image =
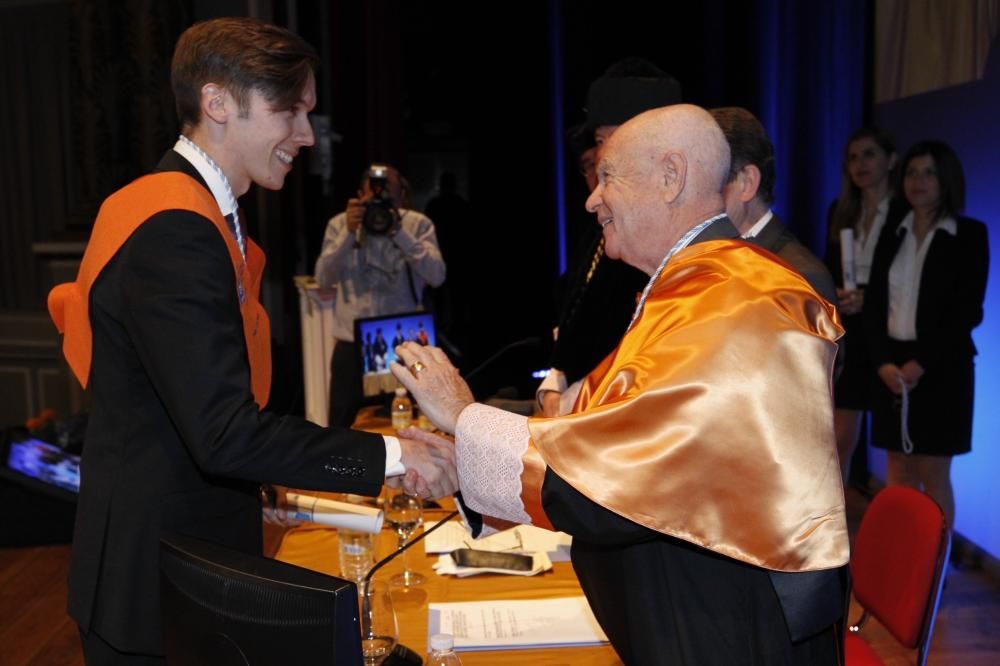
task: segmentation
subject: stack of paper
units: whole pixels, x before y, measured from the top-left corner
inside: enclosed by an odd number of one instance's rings
[[[536,600],[486,601],[451,603],[430,603],[429,608],[429,636],[438,633],[451,633],[454,637],[456,650],[511,649],[541,647],[566,647],[596,645],[609,642],[583,596],[576,597]]]

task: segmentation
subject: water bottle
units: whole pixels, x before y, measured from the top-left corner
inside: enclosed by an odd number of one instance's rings
[[[403,387],[398,387],[395,391],[395,397],[392,402],[391,411],[392,428],[397,431],[406,428],[410,426],[413,418],[412,405],[411,401],[407,395],[407,390]]]
[[[430,651],[424,665],[427,666],[461,666],[461,662],[458,656],[453,650],[454,640],[452,634],[435,634],[430,637],[429,644]]]

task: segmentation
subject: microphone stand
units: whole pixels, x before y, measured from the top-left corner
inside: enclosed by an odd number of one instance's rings
[[[366,627],[363,625],[369,620],[371,613],[370,604],[369,589],[371,580],[376,571],[418,542],[422,540],[431,533],[436,530],[455,517],[459,515],[459,511],[456,510],[447,515],[434,526],[426,530],[419,536],[407,542],[404,546],[400,547],[395,551],[375,564],[365,577],[362,589],[362,632],[367,634],[370,630],[370,626]]]

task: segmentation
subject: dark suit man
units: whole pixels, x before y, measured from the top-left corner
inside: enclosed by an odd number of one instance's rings
[[[742,237],[757,244],[783,259],[805,277],[817,292],[834,305],[838,301],[832,277],[824,264],[789,232],[770,208],[775,180],[775,163],[773,146],[760,122],[748,110],[738,107],[724,107],[709,111],[725,133],[731,154],[730,170],[723,193],[727,215],[736,227]]]
[[[58,286],[50,297],[50,311],[65,336],[64,347],[72,369],[92,394],[92,410],[82,462],[82,479],[69,582],[69,613],[79,622],[87,664],[162,663],[157,556],[160,538],[169,533],[184,533],[249,552],[261,552],[261,512],[256,481],[263,480],[299,487],[377,495],[387,472],[427,470],[435,493],[448,492],[435,470],[452,462],[443,448],[434,461],[410,442],[342,429],[329,431],[297,418],[264,412],[270,382],[269,323],[257,299],[264,253],[244,235],[235,200],[254,184],[279,190],[300,149],[314,142],[307,114],[315,106],[314,51],[293,33],[249,19],[220,19],[192,26],[179,40],[172,64],[172,81],[183,134],[152,175],[138,180],[111,196],[102,207],[75,283]]]

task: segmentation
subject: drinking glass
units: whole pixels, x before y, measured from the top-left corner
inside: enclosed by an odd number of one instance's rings
[[[369,581],[359,584],[359,604],[363,658],[365,666],[377,666],[383,662],[392,651],[398,640],[398,629],[388,585],[381,581]]]
[[[422,501],[417,497],[401,492],[390,498],[385,508],[385,521],[396,531],[399,541],[398,549],[405,547],[413,533],[422,523]],[[418,573],[408,569],[408,552],[402,552],[403,572],[394,576],[390,580],[391,584],[404,587],[409,587],[423,584],[426,580]]]

